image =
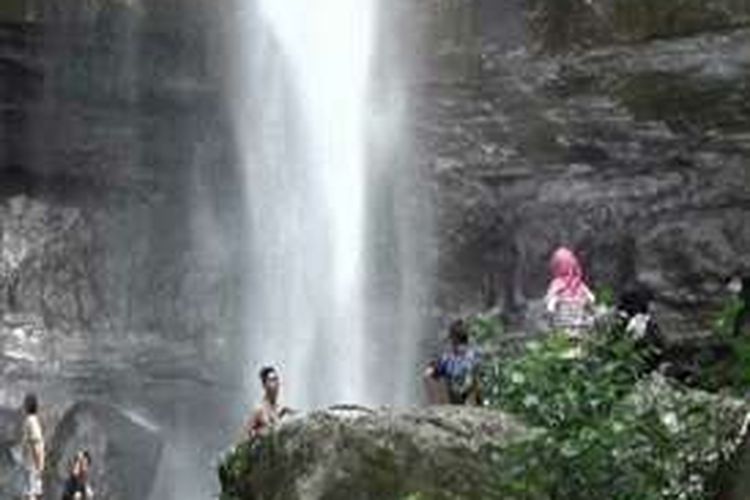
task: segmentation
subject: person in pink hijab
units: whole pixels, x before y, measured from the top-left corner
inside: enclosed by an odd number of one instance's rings
[[[573,338],[580,338],[592,324],[595,301],[594,295],[584,281],[583,272],[579,261],[571,250],[561,246],[554,253],[550,262],[552,277],[545,299],[547,310],[551,316],[553,328],[566,334]]]

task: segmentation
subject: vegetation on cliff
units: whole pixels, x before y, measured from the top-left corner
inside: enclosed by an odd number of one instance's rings
[[[732,460],[745,436],[748,406],[742,401],[685,387],[658,374],[646,373],[646,352],[615,329],[599,331],[583,343],[583,357],[570,357],[571,345],[565,337],[553,336],[540,342],[532,342],[524,354],[513,360],[496,359],[489,362],[484,376],[490,404],[521,416],[526,422],[545,428],[545,434],[498,455],[497,498],[571,499],[698,499],[712,498],[722,486],[719,479],[723,465]]]

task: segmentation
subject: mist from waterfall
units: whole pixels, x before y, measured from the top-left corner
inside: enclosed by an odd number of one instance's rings
[[[365,131],[367,87],[374,15],[368,1],[324,0],[313,2],[262,0],[258,4],[251,31],[262,25],[265,36],[250,36],[243,48],[252,51],[247,87],[251,105],[242,119],[250,136],[239,138],[245,142],[242,160],[247,182],[249,232],[252,248],[248,324],[252,338],[249,357],[251,370],[265,364],[277,365],[281,370],[287,399],[302,407],[338,402],[369,402],[363,368],[367,354],[363,301],[366,156]]]

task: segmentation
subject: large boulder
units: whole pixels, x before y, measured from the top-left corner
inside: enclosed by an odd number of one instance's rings
[[[431,498],[448,498],[452,495],[462,498],[481,498],[491,485],[487,483],[493,476],[490,463],[485,454],[490,448],[515,442],[534,434],[503,413],[486,409],[462,407],[433,407],[435,408],[405,410],[349,408],[334,408],[295,418],[283,424],[278,431],[264,438],[254,446],[239,446],[222,466],[220,473],[225,494],[242,500],[293,499],[396,499],[416,493]]]
[[[16,409],[0,407],[0,498],[7,498],[16,493],[19,477],[19,468],[14,455],[13,448],[19,440],[20,436],[21,413]]]
[[[149,424],[112,406],[81,401],[67,411],[56,428],[51,441],[47,483],[53,498],[59,498],[62,484],[68,474],[70,460],[78,450],[88,449],[92,456],[91,482],[99,500],[127,500],[148,498],[153,484],[163,445],[159,432]]]
[[[17,409],[12,408],[0,407],[0,447],[5,446],[12,445],[17,442],[20,436],[21,412]]]
[[[218,469],[224,500],[369,499],[458,499],[515,498],[521,483],[525,499],[566,498],[579,487],[592,487],[579,497],[591,500],[612,487],[612,498],[636,498],[631,496],[697,499],[718,497],[722,500],[745,500],[748,496],[750,452],[748,404],[741,399],[687,388],[656,374],[642,380],[598,422],[581,422],[580,433],[527,427],[497,409],[461,407],[435,407],[409,410],[369,409],[350,407],[334,408],[293,418],[255,443],[239,445]],[[611,457],[618,457],[618,471],[611,472]],[[572,466],[582,471],[574,477],[568,477]],[[603,456],[597,452],[599,446],[608,450]]]

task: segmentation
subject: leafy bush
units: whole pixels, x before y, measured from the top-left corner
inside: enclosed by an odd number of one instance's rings
[[[580,346],[575,345],[564,335],[554,335],[542,342],[531,342],[526,353],[515,360],[497,360],[488,364],[483,371],[485,385],[489,402],[526,418],[530,424],[562,429],[574,423],[582,423],[608,414],[612,406],[631,390],[644,366],[642,357],[629,340],[601,335],[593,337]],[[577,349],[584,351],[578,355]]]
[[[735,323],[743,312],[745,305],[739,297],[731,297],[725,301],[713,324],[715,346],[713,355],[701,364],[696,383],[697,386],[711,391],[726,390],[740,396],[746,396],[750,391],[750,336],[744,334],[736,335],[734,331]]]
[[[243,442],[233,448],[219,465],[217,471],[222,491],[220,500],[242,500],[242,492],[247,491],[246,484],[250,471],[250,465],[252,449],[252,444],[249,442]]]
[[[643,354],[631,341],[614,331],[596,333],[577,347],[563,336],[553,336],[543,341],[532,343],[525,354],[513,360],[491,360],[484,369],[484,379],[487,396],[492,405],[516,414],[528,422],[545,430],[539,437],[494,454],[497,465],[497,498],[576,500],[598,499],[619,500],[695,500],[707,498],[711,486],[709,479],[715,475],[721,462],[734,451],[747,410],[743,403],[697,391],[686,391],[657,375],[645,376]]]
[[[469,336],[476,342],[482,344],[486,344],[500,339],[504,332],[503,324],[497,316],[487,315],[478,315],[470,317],[467,321],[467,325]]]

